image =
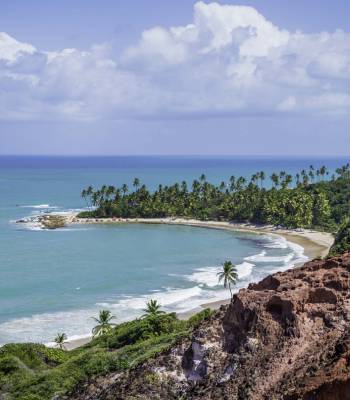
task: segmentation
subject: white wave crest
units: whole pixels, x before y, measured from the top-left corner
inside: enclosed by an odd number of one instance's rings
[[[184,277],[190,281],[195,282],[201,285],[205,285],[208,287],[215,287],[221,284],[218,280],[218,275],[222,270],[222,266],[218,266],[214,267],[206,267],[197,269],[191,274]],[[237,267],[238,279],[243,279],[247,277],[252,273],[254,265],[245,261],[245,262],[236,266]]]
[[[25,317],[12,320],[0,324],[0,341],[2,345],[9,342],[48,342],[54,339],[58,332],[64,331],[70,339],[78,332],[83,336],[89,336],[93,325],[93,321],[91,317],[97,315],[97,310],[89,309],[91,310],[78,310],[47,313],[37,314],[29,317]]]
[[[218,267],[203,267],[205,268],[200,268],[196,269],[196,271],[189,275],[185,276],[186,279],[190,281],[195,282],[202,285],[206,285],[208,287],[214,287],[218,285],[218,274],[222,268]]]
[[[95,323],[92,318],[98,315],[99,310],[104,309],[111,310],[116,317],[115,322],[119,323],[139,317],[142,315],[147,303],[150,299],[155,299],[161,304],[163,309],[168,312],[185,312],[198,307],[204,303],[225,299],[229,298],[227,290],[206,291],[198,286],[194,286],[186,289],[176,289],[168,288],[160,292],[155,292],[145,295],[133,297],[125,297],[113,302],[101,302],[90,308],[86,309],[37,314],[32,316],[14,319],[0,324],[0,345],[10,342],[40,342],[47,343],[52,341],[58,332],[64,331],[67,335],[69,340],[79,337],[85,337],[90,336],[91,330]]]
[[[294,252],[288,253],[287,255],[279,256],[266,256],[266,251],[262,251],[262,252],[256,255],[250,256],[245,258],[246,261],[251,261],[261,263],[280,263],[287,264],[294,258],[295,254]]]
[[[237,265],[238,278],[241,279],[242,279],[246,278],[252,274],[253,268],[255,265],[251,263],[249,263],[245,261],[241,264]]]
[[[266,235],[266,237],[268,240],[268,242],[264,244],[265,249],[266,248],[285,249],[289,247],[287,239],[281,236],[278,236]]]
[[[197,286],[189,288],[183,289],[177,289],[167,288],[165,291],[153,293],[150,295],[145,295],[138,297],[134,297],[122,299],[115,304],[111,306],[115,308],[124,307],[130,309],[143,310],[147,302],[151,299],[157,300],[160,304],[166,308],[173,309],[183,308],[183,304],[181,304],[183,301],[194,297],[201,296],[202,292],[201,288]]]
[[[89,336],[94,323],[91,317],[96,316],[102,308],[111,310],[117,317],[114,322],[118,323],[136,318],[143,314],[143,310],[150,299],[156,299],[166,312],[184,312],[198,308],[203,304],[229,298],[228,290],[218,287],[218,278],[217,273],[222,270],[222,266],[211,266],[196,269],[192,274],[185,276],[185,279],[195,283],[193,287],[179,289],[171,288],[156,289],[148,294],[120,297],[96,304],[88,309],[78,309],[74,310],[39,314],[24,318],[8,321],[0,324],[0,343],[33,341],[46,343],[53,340],[58,332],[65,331],[69,339]],[[260,266],[255,266],[255,262],[262,263],[262,270],[264,275],[293,267],[298,260],[305,260],[304,250],[302,246],[280,239],[280,247],[275,247],[275,251],[267,249],[258,254],[246,257],[242,263],[237,265],[239,280],[233,289],[234,293],[255,279],[254,271],[258,271]],[[288,254],[275,256],[269,255],[275,253],[286,253]],[[283,244],[287,243],[287,251]]]
[[[40,204],[38,205],[21,205],[18,207],[22,208],[26,208],[43,209],[56,209],[59,207],[55,206],[51,206],[48,204]]]
[[[293,250],[294,254],[293,261],[296,263],[304,262],[309,259],[304,253],[304,248],[300,245],[296,243],[288,242],[288,247]]]

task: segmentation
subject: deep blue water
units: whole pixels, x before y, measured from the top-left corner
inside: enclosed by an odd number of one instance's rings
[[[81,189],[91,184],[95,187],[105,184],[119,186],[126,182],[130,187],[135,176],[154,189],[159,183],[168,184],[184,180],[190,181],[204,173],[208,180],[218,183],[234,175],[248,176],[263,169],[268,175],[274,171],[285,170],[293,174],[312,164],[317,168],[324,164],[332,171],[350,159],[327,159],[224,157],[0,157],[0,344],[10,341],[50,341],[58,331],[66,331],[70,336],[88,334],[92,324],[91,317],[102,308],[110,308],[120,320],[140,315],[147,299],[156,297],[167,310],[182,311],[207,301],[223,298],[227,295],[217,283],[216,274],[224,260],[231,259],[238,264],[241,278],[238,287],[246,285],[249,281],[258,279],[271,271],[291,265],[301,254],[301,250],[281,241],[255,235],[186,227],[136,225],[114,226],[79,226],[55,231],[31,230],[13,222],[17,219],[42,212],[78,209],[85,206],[80,196]]]

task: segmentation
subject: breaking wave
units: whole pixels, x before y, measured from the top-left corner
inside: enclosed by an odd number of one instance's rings
[[[189,274],[181,276],[184,288],[155,288],[147,293],[130,296],[117,296],[113,299],[105,302],[99,302],[85,309],[38,314],[5,322],[0,325],[0,335],[2,344],[15,341],[20,342],[30,341],[47,343],[51,341],[59,331],[65,331],[70,339],[80,338],[89,336],[94,323],[91,317],[96,316],[101,308],[110,309],[117,317],[116,323],[133,319],[141,316],[147,302],[151,299],[157,300],[166,312],[176,312],[181,313],[200,308],[202,304],[228,299],[228,293],[218,281],[218,274],[222,269],[221,265],[197,268]],[[307,260],[303,247],[277,236],[263,235],[263,242],[258,246],[263,249],[258,253],[243,258],[242,262],[237,264],[238,280],[234,288],[234,292],[254,281],[260,279],[268,274],[287,269],[293,267],[296,263]],[[29,224],[28,229],[36,229],[36,227]],[[191,287],[186,287],[189,282],[193,283]]]

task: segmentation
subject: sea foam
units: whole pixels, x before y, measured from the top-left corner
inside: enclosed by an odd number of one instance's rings
[[[204,285],[211,288],[223,284],[218,281],[218,275],[222,270],[222,266],[216,266],[214,267],[205,267],[196,269],[192,274],[184,276],[187,280],[198,283],[200,285]],[[245,262],[241,263],[236,266],[238,275],[238,279],[243,279],[249,276],[252,272],[254,265],[245,261]]]
[[[26,208],[43,209],[56,209],[59,207],[55,206],[51,206],[48,204],[40,204],[38,205],[21,205],[18,207],[22,208]]]
[[[184,312],[198,308],[203,304],[220,300],[226,300],[229,296],[228,291],[222,287],[222,283],[218,284],[218,272],[222,272],[222,265],[197,268],[190,275],[181,276],[185,281],[195,283],[189,288],[156,288],[148,293],[134,296],[119,296],[114,299],[97,303],[87,309],[38,314],[30,317],[12,320],[0,324],[0,336],[4,342],[15,341],[21,342],[26,341],[51,342],[58,332],[65,331],[69,339],[85,337],[89,336],[94,323],[91,317],[97,316],[100,309],[109,309],[117,317],[115,322],[119,323],[139,317],[143,314],[147,302],[151,299],[157,300],[166,312]],[[278,237],[269,237],[268,241],[260,245],[264,248],[260,253],[243,258],[243,263],[237,264],[238,280],[232,291],[235,292],[249,283],[268,274],[290,268],[297,262],[306,260],[303,247]],[[270,255],[274,253],[282,252],[287,253],[282,255]]]

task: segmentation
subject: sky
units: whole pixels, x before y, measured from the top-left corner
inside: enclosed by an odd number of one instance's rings
[[[0,23],[0,154],[126,155],[131,154],[290,155],[350,155],[350,1],[303,0],[285,1],[278,0],[204,1],[178,0],[83,0],[51,2],[40,0],[6,0],[1,3]]]

